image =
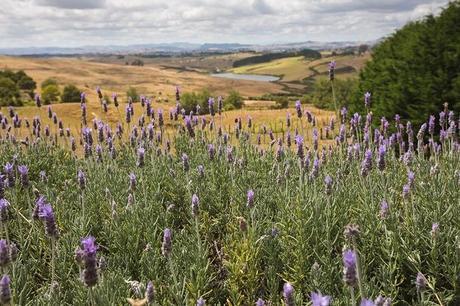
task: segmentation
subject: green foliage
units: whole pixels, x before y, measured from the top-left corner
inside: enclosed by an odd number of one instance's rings
[[[304,56],[305,58],[316,59],[321,58],[321,53],[315,50],[308,49],[304,49],[299,51],[283,52],[275,52],[254,56],[249,57],[237,60],[233,63],[233,67],[238,67],[247,65],[256,64],[267,62],[274,60],[283,58],[292,57]]]
[[[318,79],[314,84],[312,90],[310,94],[303,97],[302,100],[303,103],[311,103],[319,108],[325,109],[334,110],[334,103],[332,91],[332,85],[330,81],[326,79]],[[357,80],[350,78],[342,80],[343,79],[335,79],[333,84],[337,105],[343,106],[347,106],[350,100],[354,98],[354,95],[356,91],[358,84]]]
[[[127,96],[127,100],[131,99],[134,102],[139,102],[140,97],[136,88],[134,87],[129,87],[126,94]]]
[[[49,78],[45,80],[41,83],[41,86],[42,90],[46,87],[50,85],[53,85],[57,87],[58,85],[57,80],[53,78]]]
[[[60,92],[58,86],[51,83],[45,87],[42,88],[41,97],[44,102],[44,104],[51,104],[56,102],[59,100]]]
[[[0,90],[0,105],[12,105],[19,106],[23,105],[22,96],[27,103],[27,100],[33,98],[36,87],[35,81],[22,70],[15,72],[7,69],[7,70],[0,71],[0,77],[1,81]]]
[[[424,20],[410,23],[382,42],[374,49],[372,58],[361,72],[359,88],[353,100],[352,111],[358,111],[363,109],[363,94],[368,91],[372,93],[372,112],[378,117],[400,114],[403,119],[409,119],[417,126],[427,119],[429,115],[441,108],[444,102],[448,102],[451,109],[458,112],[460,108],[460,34],[460,1],[453,1],[448,6],[438,17],[427,16]]]
[[[2,76],[0,76],[0,106],[14,105],[15,106],[22,105],[22,103],[20,99],[20,92],[17,86],[13,80],[9,78]]]
[[[241,109],[244,104],[244,102],[243,98],[239,92],[235,90],[231,90],[228,95],[224,100],[224,105],[232,105],[234,109]]]
[[[61,97],[61,102],[65,102],[63,103],[70,102],[80,102],[81,96],[81,90],[78,89],[75,85],[69,84],[64,87]]]
[[[197,92],[186,92],[181,94],[180,98],[181,108],[185,109],[187,115],[191,111],[196,112],[196,106],[199,105],[200,107],[200,114],[208,114],[209,110],[208,101],[211,96],[212,98],[212,93],[207,89],[205,88]]]

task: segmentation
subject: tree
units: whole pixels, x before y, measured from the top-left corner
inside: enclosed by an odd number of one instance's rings
[[[334,110],[334,104],[331,84],[329,80],[325,79],[318,79],[313,85],[311,93],[303,98],[305,103],[311,103],[317,107],[325,109]],[[347,106],[352,98],[353,99],[358,84],[357,80],[350,78],[346,79],[334,79],[334,87],[335,97],[338,105],[343,106]]]
[[[22,101],[20,99],[20,92],[17,86],[13,80],[9,78],[2,76],[0,76],[0,106],[5,106],[9,105],[18,106],[22,105]]]
[[[460,71],[460,34],[460,1],[454,1],[449,4],[438,17],[428,16],[420,21],[410,23],[379,44],[373,51],[372,60],[368,62],[361,72],[359,87],[354,96],[351,111],[360,111],[364,110],[363,101],[363,94],[368,91],[372,94],[372,102],[371,109],[375,118],[386,117],[392,117],[396,114],[400,115],[402,119],[410,120],[416,127],[422,124],[431,114],[440,110],[445,102],[449,103],[449,108],[455,112],[460,112],[460,83],[459,79]]]
[[[81,95],[81,91],[74,85],[70,84],[64,87],[61,97],[61,102],[65,102],[63,103],[70,102],[80,102]]]
[[[54,102],[57,102],[60,94],[59,90],[57,86],[58,85],[51,84],[41,89],[43,90],[42,91],[41,96],[45,104],[50,104]]]
[[[133,102],[138,102],[139,100],[139,95],[136,88],[133,87],[129,87],[129,88],[126,94],[128,99],[131,98]]]
[[[56,80],[52,78],[49,78],[45,80],[41,83],[41,86],[42,90],[46,87],[50,85],[55,85],[57,88],[58,84]]]
[[[360,55],[368,51],[369,50],[369,46],[366,44],[361,44],[358,48],[358,52]]]
[[[239,92],[235,90],[231,90],[228,96],[225,98],[224,103],[226,105],[231,105],[235,108],[233,109],[241,109],[244,103],[244,102],[243,98]]]

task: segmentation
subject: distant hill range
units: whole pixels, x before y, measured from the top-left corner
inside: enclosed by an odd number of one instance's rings
[[[179,53],[222,52],[251,51],[264,52],[275,52],[304,49],[323,50],[341,49],[366,44],[371,46],[377,43],[377,41],[358,42],[354,41],[334,42],[327,42],[307,41],[305,42],[300,42],[276,44],[256,45],[233,43],[211,43],[197,44],[180,42],[174,43],[143,44],[129,45],[124,46],[120,45],[94,46],[70,47],[37,47],[15,48],[0,48],[0,54],[23,56],[29,55],[46,56],[62,56],[116,54],[143,54],[166,53],[170,54]]]

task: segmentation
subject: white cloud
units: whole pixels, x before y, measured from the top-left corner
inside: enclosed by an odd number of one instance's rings
[[[325,41],[362,40],[376,39],[388,34],[409,21],[439,10],[449,0],[387,0],[383,1],[367,0],[239,0],[53,0],[3,0],[0,9],[0,48],[32,46],[70,46],[116,44],[126,44],[185,41],[190,42],[223,42],[264,43],[315,40]]]

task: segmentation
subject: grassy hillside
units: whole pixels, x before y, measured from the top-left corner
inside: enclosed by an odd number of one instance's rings
[[[255,96],[270,92],[274,93],[282,91],[282,86],[272,83],[257,82],[238,80],[230,80],[219,78],[214,78],[202,73],[172,69],[164,69],[161,65],[147,63],[142,67],[121,65],[116,63],[105,63],[95,62],[87,58],[28,58],[0,56],[0,69],[23,70],[39,84],[48,78],[55,78],[61,86],[72,83],[90,94],[90,98],[95,98],[94,89],[98,86],[103,87],[108,93],[117,92],[124,95],[129,86],[135,86],[140,94],[151,95],[165,99],[171,99],[173,93],[170,88],[178,84],[183,91],[192,91],[206,87],[217,94],[224,95],[232,89],[238,90],[244,96]],[[170,95],[164,94],[168,92]]]

